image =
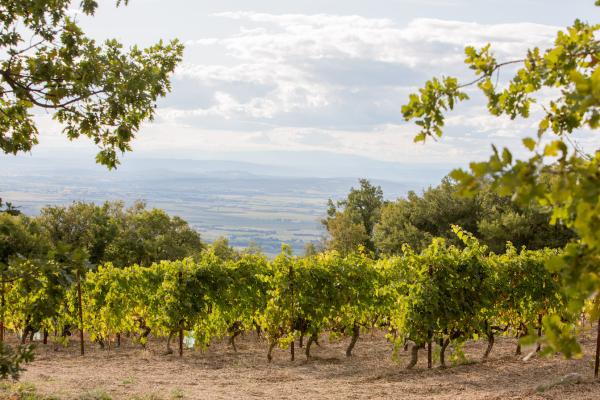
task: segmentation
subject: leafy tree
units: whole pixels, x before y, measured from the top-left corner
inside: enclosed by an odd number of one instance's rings
[[[249,255],[254,254],[258,255],[263,253],[262,247],[256,242],[252,240],[250,240],[247,244],[245,248],[240,252],[243,254],[247,254]]]
[[[35,259],[44,258],[49,249],[48,236],[41,225],[34,219],[21,215],[16,216],[6,213],[0,213],[0,268],[7,267],[10,260],[15,257],[24,258],[31,258]]]
[[[335,216],[327,218],[327,229],[331,238],[328,242],[328,247],[345,255],[356,251],[359,246],[363,246],[371,240],[365,228],[361,223],[355,222],[355,220],[349,213],[343,212],[337,212]]]
[[[523,59],[500,62],[495,58],[489,44],[480,49],[467,46],[465,63],[478,75],[474,81],[461,85],[455,77],[433,78],[417,93],[410,95],[409,102],[401,109],[406,120],[415,119],[421,129],[415,140],[420,141],[443,135],[444,112],[453,109],[456,102],[469,99],[463,88],[476,84],[486,97],[489,112],[496,116],[506,115],[511,118],[530,118],[532,104],[540,104],[541,112],[537,132],[523,140],[523,145],[529,153],[524,159],[516,159],[508,148],[499,150],[495,147],[488,161],[470,163],[470,171],[456,170],[450,175],[460,182],[462,194],[474,194],[491,181],[492,187],[502,195],[509,195],[522,205],[535,202],[552,210],[552,223],[560,221],[575,231],[579,240],[568,245],[562,255],[551,259],[548,266],[562,276],[564,290],[569,294],[571,312],[581,311],[587,298],[600,292],[600,267],[598,261],[600,254],[600,190],[600,150],[587,155],[574,141],[573,133],[584,129],[595,130],[600,126],[600,42],[596,37],[600,26],[576,20],[573,25],[558,33],[553,46],[544,51],[537,48],[530,49]],[[567,354],[578,354],[580,350],[572,339],[572,330],[555,315],[547,315],[544,319],[549,339],[555,347]],[[495,82],[497,71],[510,64],[521,65],[507,85],[496,86]],[[600,347],[596,359],[596,376],[600,365]],[[595,309],[594,317],[600,316],[600,310]]]
[[[328,202],[327,219],[321,220],[331,237],[331,248],[344,252],[356,250],[356,244],[361,244],[373,252],[375,248],[372,238],[373,230],[375,225],[379,219],[381,208],[384,204],[382,188],[378,186],[374,186],[366,179],[359,179],[360,188],[351,188],[347,198],[336,203],[330,199]],[[355,246],[351,248],[347,245]]]
[[[176,216],[172,217],[162,210],[158,209],[146,210],[144,202],[138,202],[126,210],[118,209],[116,214],[118,230],[114,239],[108,245],[103,260],[112,262],[117,266],[123,267],[135,264],[143,266],[148,266],[155,262],[166,260],[174,261],[201,253],[203,246],[199,233],[189,226],[186,221]]]
[[[100,206],[91,203],[75,202],[68,206],[49,206],[42,209],[38,219],[47,231],[52,241],[54,246],[65,245],[69,246],[72,250],[79,249],[87,252],[90,262],[95,265],[99,264],[104,258],[108,246],[116,235],[118,230],[118,221],[114,217],[122,205],[121,203],[111,203],[107,202]]]
[[[213,251],[216,256],[222,260],[237,260],[240,256],[239,252],[235,250],[232,246],[230,246],[228,238],[224,237],[219,237],[213,241],[213,243],[208,248]]]
[[[476,232],[479,210],[475,199],[464,199],[455,195],[456,189],[450,180],[445,178],[439,186],[427,189],[421,197],[410,191],[406,199],[400,199],[395,202],[386,204],[382,209],[380,219],[375,229],[375,241],[379,250],[387,254],[402,254],[402,245],[407,244],[418,251],[426,248],[434,237],[445,237],[450,244],[457,244],[461,242],[452,231],[451,226],[456,224],[471,232]]]
[[[458,225],[471,232],[493,251],[499,253],[504,252],[508,240],[519,248],[525,246],[530,249],[553,248],[563,247],[573,236],[572,231],[561,224],[550,224],[550,214],[541,207],[534,204],[523,207],[516,204],[508,197],[499,195],[488,187],[484,188],[475,196],[467,198],[460,196],[457,192],[457,185],[446,177],[439,186],[428,189],[420,196],[411,191],[406,198],[384,205],[381,212],[381,218],[375,228],[374,239],[378,251],[387,254],[402,254],[402,245],[407,244],[419,252],[427,247],[434,237],[443,237],[449,244],[462,246],[462,243],[452,231],[451,226]]]
[[[575,238],[574,232],[561,223],[551,223],[551,213],[545,208],[534,203],[524,206],[515,203],[507,196],[500,196],[494,191],[487,187],[476,195],[480,210],[478,214],[477,229],[477,237],[493,251],[497,253],[505,252],[508,241],[517,248],[525,247],[531,250],[536,250],[546,248],[563,248],[567,243]]]
[[[318,254],[317,246],[312,242],[309,242],[305,244],[304,249],[304,256],[307,257],[311,257],[316,255],[317,254]]]
[[[10,202],[3,202],[1,197],[0,200],[0,213],[6,213],[12,215],[20,215],[21,211]]]
[[[183,46],[176,40],[166,43],[161,42],[145,49],[134,46],[128,50],[115,39],[99,44],[89,38],[69,15],[72,0],[0,0],[0,48],[3,55],[0,67],[0,151],[14,154],[32,149],[38,142],[38,128],[33,117],[34,110],[50,111],[54,119],[63,125],[63,131],[70,140],[87,135],[100,149],[95,161],[113,169],[118,163],[117,153],[131,150],[130,143],[144,121],[154,117],[156,99],[165,95],[170,88],[169,77],[182,57]],[[81,0],[79,12],[92,16],[98,7],[96,0]],[[117,6],[128,0],[116,0]]]

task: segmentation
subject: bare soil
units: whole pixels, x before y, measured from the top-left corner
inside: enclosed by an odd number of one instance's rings
[[[359,340],[351,358],[344,357],[348,339],[329,341],[326,336],[321,337],[319,346],[313,346],[311,359],[306,361],[303,351],[296,346],[296,362],[290,362],[289,350],[275,350],[273,362],[269,364],[266,359],[267,343],[251,332],[237,339],[237,354],[225,341],[213,344],[206,351],[186,350],[182,359],[175,355],[164,355],[164,340],[152,340],[146,351],[124,339],[121,349],[104,350],[88,343],[86,356],[78,356],[78,342],[73,340],[69,347],[54,351],[54,345],[38,345],[36,359],[22,376],[21,382],[35,386],[39,395],[62,399],[230,399],[245,398],[308,399],[523,399],[600,399],[600,382],[593,379],[593,354],[595,341],[590,337],[583,338],[584,358],[577,360],[566,360],[558,355],[543,358],[535,356],[524,362],[522,356],[514,356],[516,341],[512,338],[499,338],[488,361],[480,362],[486,344],[483,340],[463,347],[469,362],[441,368],[426,369],[426,351],[421,350],[419,363],[412,371],[404,368],[409,360],[410,352],[399,351],[397,362],[392,359],[392,347],[381,333],[366,333]],[[581,383],[562,384],[541,392],[535,390],[539,385],[556,382],[569,373],[579,373],[584,377]],[[0,390],[0,398],[22,399],[6,388]],[[524,356],[532,349],[523,348]]]

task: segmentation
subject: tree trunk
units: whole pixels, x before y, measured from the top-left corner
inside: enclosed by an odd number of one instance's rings
[[[313,342],[316,342],[317,335],[315,334],[311,334],[309,337],[308,341],[306,344],[305,352],[307,360],[310,359],[310,349]]]
[[[183,342],[184,334],[183,329],[180,329],[179,332],[179,356],[182,357],[183,355]]]
[[[352,352],[356,344],[360,334],[360,328],[359,324],[355,322],[353,326],[352,334],[352,338],[350,343],[346,351],[346,355],[347,357],[351,357],[352,356]]]
[[[174,332],[170,332],[167,341],[167,345],[166,354],[173,354],[173,351],[170,344],[171,344],[171,341],[174,335]]]
[[[493,332],[489,332],[488,335],[488,345],[485,352],[483,356],[483,360],[487,360],[491,352],[494,345],[495,339],[494,333]]]
[[[272,360],[272,352],[275,347],[277,344],[277,340],[274,340],[274,341],[270,343],[268,351],[267,357],[269,364]]]
[[[430,339],[427,344],[427,355],[428,369],[431,369],[432,367],[432,343],[431,339]]]
[[[537,328],[538,342],[536,348],[536,352],[540,352],[541,350],[541,346],[542,328],[542,316],[540,313],[538,316],[538,330]]]
[[[0,343],[4,343],[4,329],[5,331],[4,322],[4,318],[5,312],[4,314],[5,300],[5,282],[2,282],[0,292],[1,290],[0,297]]]
[[[232,334],[229,341],[231,345],[233,348],[234,352],[238,353],[237,352],[237,349],[235,343],[235,339],[240,333],[240,331],[239,330],[235,330]]]
[[[522,324],[521,329],[517,337],[519,341],[519,342],[516,349],[515,355],[520,355],[522,354],[521,349],[520,339],[528,334],[528,328]]]
[[[142,332],[140,336],[140,342],[141,342],[144,349],[146,348],[147,343],[147,339],[152,329],[144,325],[143,331]]]
[[[597,332],[596,352],[595,359],[594,375],[597,380],[599,374],[600,356],[600,318],[598,319]]]
[[[440,363],[442,368],[444,368],[446,367],[445,360],[445,352],[447,348],[450,343],[450,339],[448,337],[447,339],[443,339],[441,340],[440,359]]]
[[[411,360],[407,366],[406,369],[411,369],[417,364],[418,360],[418,351],[421,346],[416,344],[414,344],[411,350]]]
[[[81,275],[78,269],[76,276],[77,281],[77,285],[79,312],[79,320],[80,342],[80,354],[83,356],[85,353],[84,337],[83,318],[83,304],[82,300],[81,279]]]
[[[294,272],[293,265],[290,265],[289,270],[290,293],[291,307],[290,313],[291,317],[291,332],[294,336],[296,318],[295,311],[294,283]],[[292,363],[295,359],[295,342],[293,339],[290,345],[290,355]]]
[[[257,339],[260,339],[261,337],[261,329],[260,325],[259,325],[255,323],[255,330],[257,335]]]
[[[48,341],[48,338],[49,334],[47,330],[45,329],[44,328],[43,335],[43,344],[46,345],[47,345]]]
[[[119,349],[121,345],[121,334],[119,333],[117,333],[116,338],[116,343],[117,341],[116,345]]]

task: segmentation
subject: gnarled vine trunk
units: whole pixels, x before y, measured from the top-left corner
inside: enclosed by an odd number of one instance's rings
[[[450,343],[450,338],[445,338],[447,339],[441,339],[440,342],[440,364],[442,368],[446,368],[445,359],[445,352],[447,348]]]
[[[488,343],[487,347],[483,356],[483,360],[487,360],[491,352],[495,342],[495,336],[493,332],[488,332],[487,336],[488,338]]]
[[[423,347],[423,345],[419,345],[415,343],[412,348],[411,351],[411,359],[409,363],[406,368],[407,369],[411,369],[417,364],[418,360],[418,353],[419,349]]]
[[[275,347],[277,344],[277,340],[275,340],[271,342],[269,346],[267,357],[269,364],[272,360],[272,352]]]
[[[360,334],[360,328],[359,324],[355,322],[353,326],[352,337],[351,341],[346,351],[346,356],[351,358],[353,349],[354,348],[356,344]]]
[[[317,343],[317,334],[311,334],[306,344],[305,352],[307,360],[310,358],[310,350],[312,343]]]

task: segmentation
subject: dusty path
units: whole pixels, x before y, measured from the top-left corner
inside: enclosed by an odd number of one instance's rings
[[[391,348],[382,335],[366,335],[358,341],[353,358],[347,359],[344,355],[344,349],[347,341],[330,343],[325,337],[321,339],[321,347],[314,347],[314,358],[307,362],[297,349],[297,361],[290,363],[288,351],[276,350],[273,363],[266,363],[266,343],[258,340],[253,333],[239,340],[237,354],[224,343],[216,343],[204,352],[187,350],[182,359],[174,355],[162,356],[163,342],[153,341],[149,349],[144,351],[126,342],[120,350],[105,351],[91,345],[85,358],[77,355],[77,343],[73,342],[69,348],[55,353],[51,347],[39,346],[37,359],[22,376],[22,383],[34,385],[40,395],[61,399],[219,399],[246,398],[307,399],[317,398],[334,399],[390,398],[405,399],[582,399],[600,399],[600,382],[593,382],[591,365],[593,345],[591,339],[585,339],[586,354],[582,360],[565,360],[559,357],[535,358],[525,362],[514,355],[515,339],[505,338],[499,340],[488,362],[453,366],[449,368],[426,370],[425,351],[416,369],[407,372],[403,367],[408,362],[408,353],[399,352],[399,365],[391,359]],[[541,393],[534,390],[540,384],[554,381],[571,372],[583,374],[584,382],[577,384],[562,385]],[[467,345],[465,350],[469,360],[478,361],[484,349],[484,342]],[[4,389],[0,396],[8,397],[8,390]]]

